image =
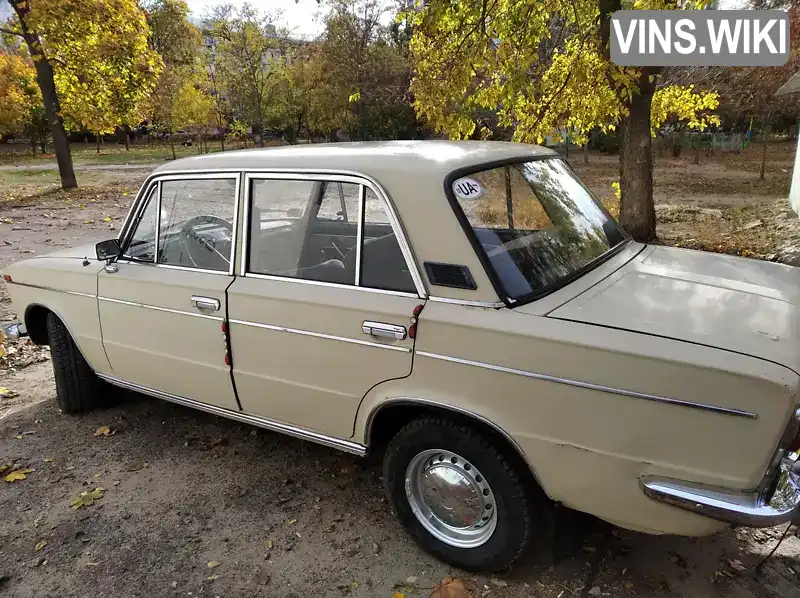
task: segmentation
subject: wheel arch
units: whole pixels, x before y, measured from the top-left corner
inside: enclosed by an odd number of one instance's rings
[[[418,417],[426,415],[437,415],[449,418],[477,428],[482,431],[504,448],[509,458],[515,460],[519,466],[529,473],[532,479],[542,490],[546,492],[534,467],[517,442],[500,426],[478,413],[452,405],[419,397],[396,397],[384,401],[373,407],[366,419],[363,436],[368,455],[373,456],[382,454],[392,437],[407,423]]]
[[[53,309],[38,303],[32,303],[26,307],[23,319],[28,335],[33,342],[38,345],[49,345],[49,341],[47,329],[47,314],[52,313],[67,326],[62,317]]]

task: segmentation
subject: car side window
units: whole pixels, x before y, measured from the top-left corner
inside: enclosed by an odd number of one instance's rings
[[[325,185],[317,218],[328,220],[337,220],[342,221],[357,222],[358,218],[359,185],[354,183],[332,182],[324,182]]]
[[[159,229],[158,264],[225,272],[229,271],[231,265],[234,212],[236,200],[236,180],[232,178],[204,178],[200,179],[170,180],[162,182],[160,202],[161,209]]]
[[[411,293],[415,293],[416,289],[408,266],[393,228],[383,201],[379,199],[371,189],[367,187],[365,196],[364,223],[364,235],[361,259],[360,285],[365,287]]]
[[[357,233],[357,224],[344,221],[336,221],[336,217],[327,220],[329,226],[317,226],[324,222],[318,217],[327,184],[321,181],[265,179],[255,179],[251,181],[250,198],[250,239],[248,249],[249,271],[255,273],[343,284],[355,284],[355,264],[349,269],[344,265],[349,246],[354,247]]]
[[[253,178],[250,184],[250,213],[248,255],[248,272],[253,273],[348,285],[356,285],[378,289],[415,293],[415,286],[383,202],[371,189],[356,183],[335,181],[259,179]],[[359,213],[362,188],[364,193],[363,243],[359,252]]]
[[[125,253],[124,257],[138,261],[151,263],[154,262],[155,256],[158,203],[158,185],[154,185],[149,194],[135,230]]]

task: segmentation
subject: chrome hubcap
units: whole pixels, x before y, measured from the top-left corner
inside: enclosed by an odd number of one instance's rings
[[[405,480],[406,496],[413,512],[425,529],[442,542],[460,548],[473,548],[484,544],[494,532],[497,520],[495,500],[492,490],[478,469],[462,457],[450,451],[439,449],[430,449],[417,454],[408,464]]]

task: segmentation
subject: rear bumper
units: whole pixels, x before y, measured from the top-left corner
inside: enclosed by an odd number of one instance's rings
[[[17,322],[11,322],[2,325],[2,331],[6,338],[18,339],[27,336],[27,331],[24,324]]]
[[[700,485],[673,479],[655,477],[643,478],[640,482],[643,491],[648,497],[710,518],[737,526],[752,527],[770,527],[788,522],[800,523],[800,460],[796,463],[788,458],[781,462],[776,488],[769,500],[757,493],[747,493]]]

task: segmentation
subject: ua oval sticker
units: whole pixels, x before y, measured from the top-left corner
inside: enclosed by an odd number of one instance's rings
[[[457,179],[452,185],[453,191],[457,198],[462,199],[473,199],[479,197],[483,194],[483,189],[477,181],[468,177]]]

